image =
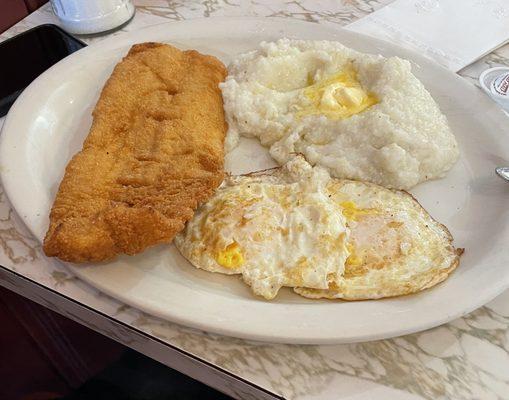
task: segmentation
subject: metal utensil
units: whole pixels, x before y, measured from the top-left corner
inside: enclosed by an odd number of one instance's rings
[[[507,181],[509,181],[509,167],[497,167],[495,170],[496,172],[499,176]]]

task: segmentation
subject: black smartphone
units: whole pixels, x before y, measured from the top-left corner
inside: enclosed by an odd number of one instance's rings
[[[68,55],[86,46],[85,43],[75,38],[54,24],[46,24],[38,26],[0,43],[0,116],[4,116],[16,99],[27,86],[44,71]]]

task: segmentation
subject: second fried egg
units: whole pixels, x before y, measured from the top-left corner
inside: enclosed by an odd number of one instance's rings
[[[342,206],[349,230],[347,246],[349,254],[342,277],[331,284],[328,290],[319,290],[300,287],[293,290],[304,297],[355,300],[375,299],[405,295],[418,292],[431,287],[445,280],[457,268],[463,249],[455,249],[452,243],[453,239],[447,228],[433,219],[410,194],[403,191],[390,190],[371,183],[346,180],[332,180],[328,187],[331,198]]]

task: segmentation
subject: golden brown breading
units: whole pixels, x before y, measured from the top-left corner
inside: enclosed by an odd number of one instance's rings
[[[89,262],[109,260],[121,253],[135,254],[154,244],[171,241],[193,215],[197,206],[209,198],[222,180],[224,158],[223,145],[226,129],[221,95],[218,85],[225,77],[227,72],[223,64],[214,57],[203,55],[195,51],[181,51],[171,46],[157,43],[146,43],[133,46],[126,57],[117,65],[103,90],[93,113],[93,124],[81,151],[74,156],[67,167],[50,214],[50,225],[44,241],[44,253],[71,262]]]

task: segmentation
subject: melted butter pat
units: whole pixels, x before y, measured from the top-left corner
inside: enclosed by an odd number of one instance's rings
[[[321,114],[331,119],[344,119],[361,112],[380,101],[375,95],[364,90],[357,78],[357,74],[352,64],[348,64],[343,70],[332,76],[311,84],[304,89],[304,94],[312,103],[300,109],[297,114],[300,117],[312,115]]]

